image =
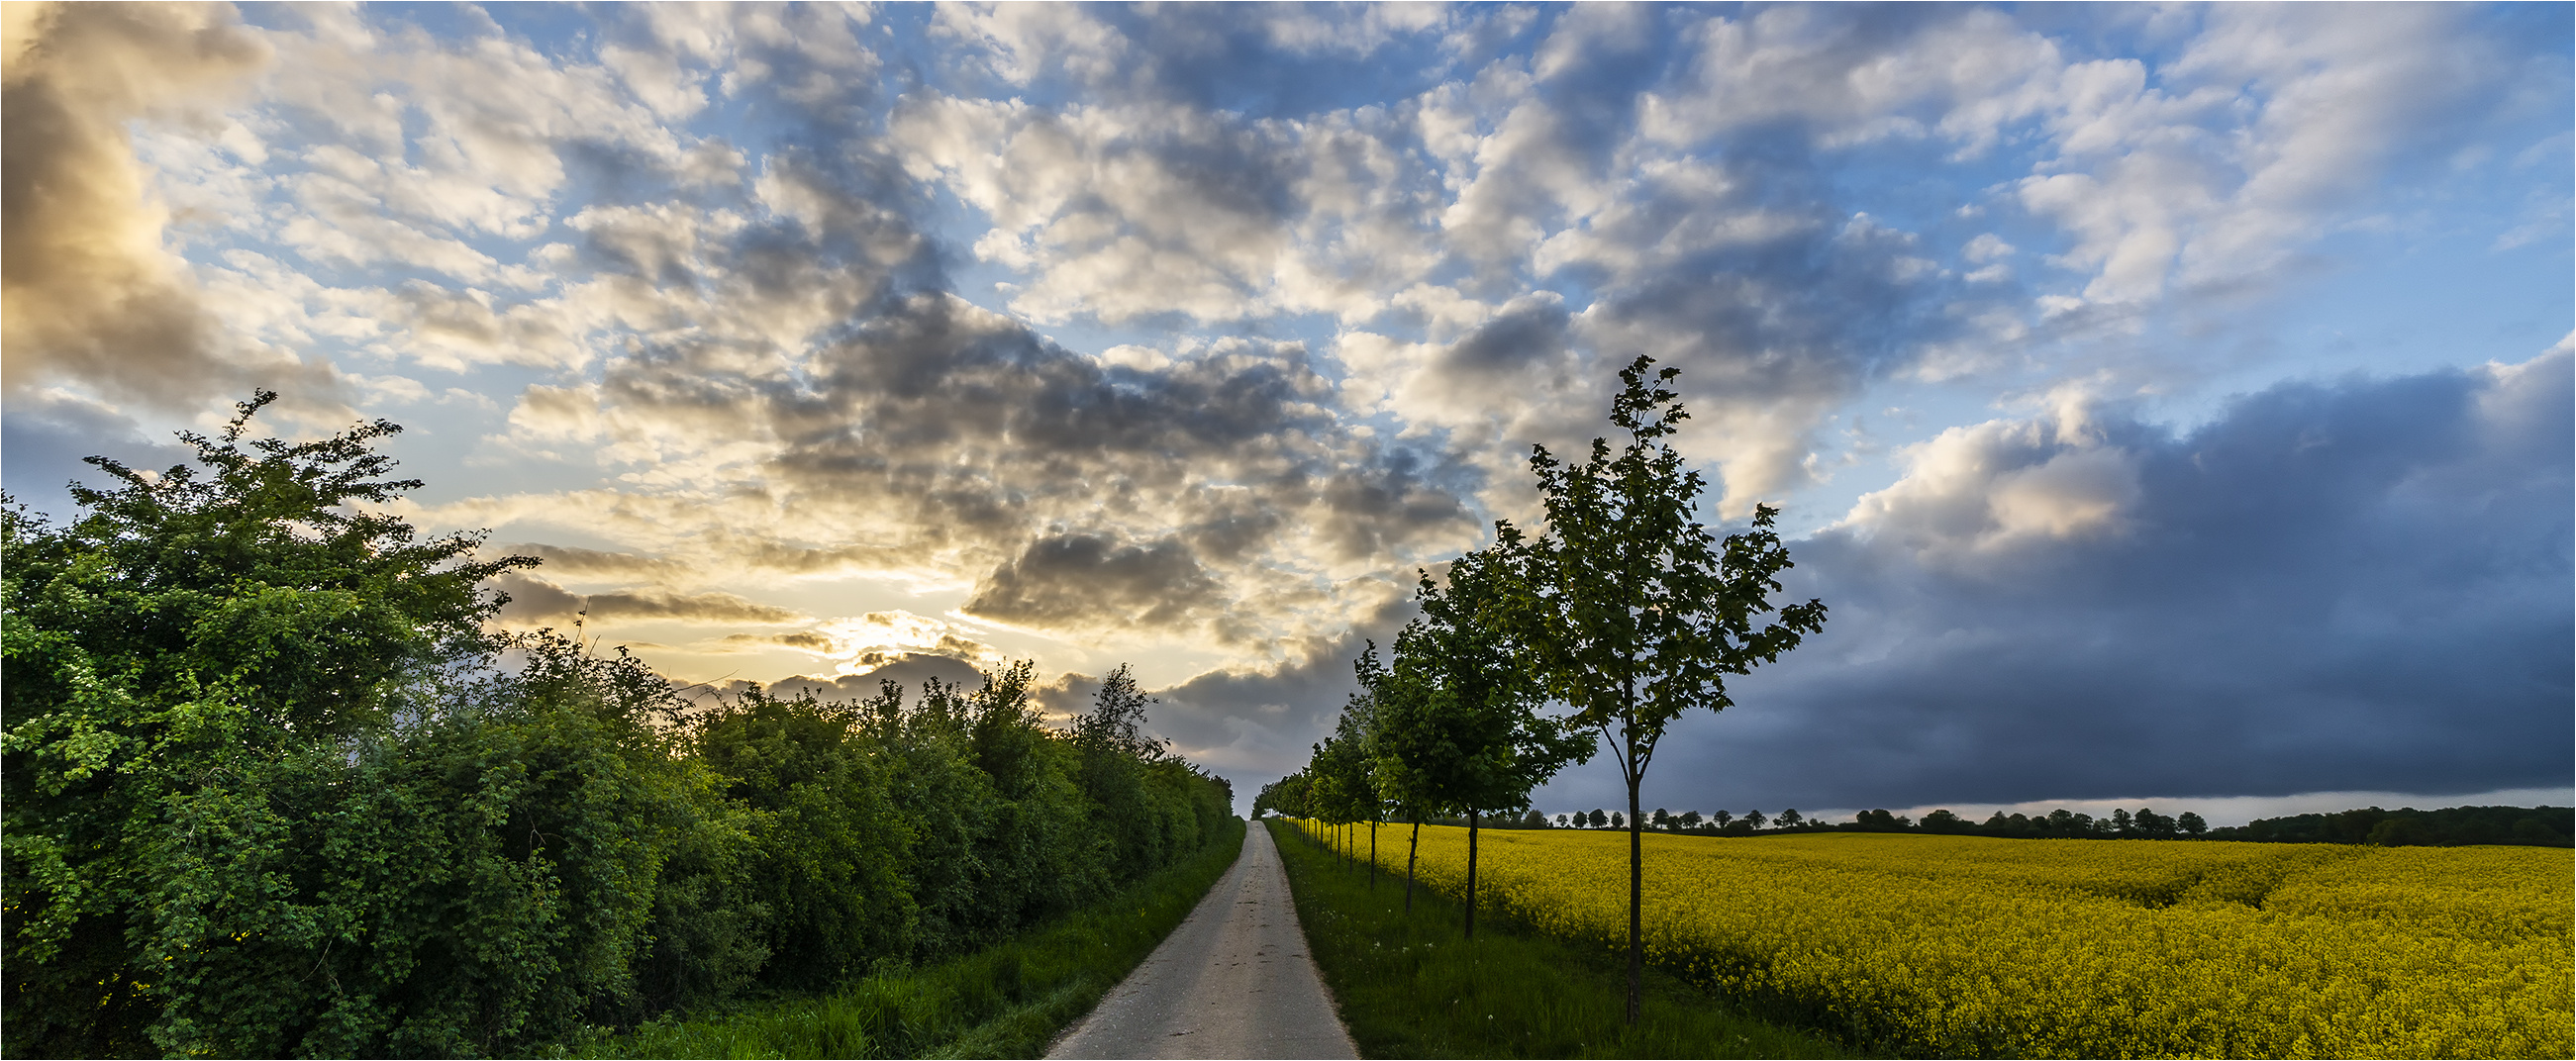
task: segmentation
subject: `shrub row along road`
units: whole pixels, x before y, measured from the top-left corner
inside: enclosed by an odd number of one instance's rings
[[[1307,950],[1279,855],[1268,830],[1256,821],[1247,833],[1243,854],[1179,927],[1091,1013],[1054,1045],[1050,1058],[1357,1058],[1355,1046],[1334,1010]]]

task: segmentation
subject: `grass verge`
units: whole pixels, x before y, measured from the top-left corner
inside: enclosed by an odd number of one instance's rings
[[[811,1058],[1038,1057],[1058,1032],[1086,1013],[1176,928],[1240,854],[1244,824],[1235,818],[1227,833],[1202,851],[1097,905],[978,953],[925,968],[869,977],[824,996],[766,1002],[731,1014],[685,1022],[649,1023],[632,1033],[574,1045],[565,1056],[611,1058]]]
[[[1416,886],[1411,916],[1404,914],[1402,876],[1381,874],[1372,889],[1365,866],[1352,866],[1286,823],[1272,823],[1311,952],[1361,1053],[1367,1057],[1642,1057],[1833,1058],[1858,1056],[1827,1038],[1744,1015],[1682,981],[1649,968],[1645,976],[1642,1018],[1634,1027],[1624,1023],[1625,971],[1623,959],[1496,920],[1480,908],[1477,939],[1462,941],[1463,904]]]

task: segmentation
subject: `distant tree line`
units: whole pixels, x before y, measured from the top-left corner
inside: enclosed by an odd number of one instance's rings
[[[471,535],[423,540],[383,507],[419,482],[389,480],[371,441],[400,429],[381,421],[314,444],[243,439],[265,391],[216,438],[183,433],[200,463],[151,474],[92,457],[117,486],[72,489],[81,517],[58,527],[0,499],[0,644],[5,644],[0,842],[5,842],[6,1052],[12,1056],[525,1056],[585,1025],[621,1026],[771,992],[818,990],[883,967],[960,955],[1087,904],[1201,846],[1231,813],[1231,789],[1142,734],[1146,699],[1123,667],[1070,729],[1042,725],[1023,663],[969,688],[929,681],[911,698],[894,682],[860,703],[777,697],[756,688],[711,705],[690,700],[639,660],[548,633],[500,638],[483,629],[501,600],[478,584],[531,558],[474,559]]]
[[[2208,838],[2263,842],[2363,843],[2388,846],[2456,846],[2489,844],[2562,847],[2576,846],[2576,807],[2465,806],[2426,811],[2407,807],[2391,811],[2373,807],[2326,814],[2311,814],[2255,820],[2242,827],[2212,829]]]
[[[2211,828],[2194,811],[2168,817],[2143,806],[2134,812],[2119,808],[2104,818],[2060,809],[2041,816],[1995,813],[1980,824],[1943,809],[1926,813],[1920,821],[1881,809],[1858,812],[1850,822],[1833,822],[1805,818],[1793,807],[1771,817],[1756,809],[1745,814],[1653,811],[1646,825],[1653,830],[1683,834],[1747,836],[1823,832],[1910,832],[2026,838],[2112,839],[2199,839],[2262,842],[2369,844],[2384,846],[2455,846],[2485,844],[2569,847],[2576,832],[2576,808],[2481,806],[2422,811],[2407,807],[2392,811],[2376,808],[2255,820],[2244,826]],[[1624,829],[1621,814],[1596,809],[1548,816],[1535,811],[1488,827]]]

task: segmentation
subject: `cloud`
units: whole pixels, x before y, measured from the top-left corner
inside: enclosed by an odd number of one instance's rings
[[[2380,189],[2387,175],[2421,166],[2416,160],[2451,156],[2465,137],[2497,120],[2514,85],[2493,39],[2460,29],[2460,11],[2412,6],[2369,21],[2333,18],[2321,10],[2212,8],[2180,57],[2153,69],[2133,58],[2068,65],[2060,74],[2046,120],[2060,153],[2017,184],[2022,206],[2061,225],[2076,241],[2053,261],[2093,273],[2082,294],[2093,301],[2135,302],[2157,297],[2169,284],[2208,285],[2259,277],[2325,233],[2335,218]]]
[[[525,555],[539,558],[549,574],[579,579],[621,581],[645,580],[668,581],[686,577],[691,572],[687,566],[665,559],[635,554],[531,542],[487,545],[479,552],[493,556]]]
[[[672,652],[924,674],[999,657],[982,639],[1149,652],[1163,674],[1217,668],[1170,706],[1184,742],[1235,763],[1292,762],[1338,700],[1351,640],[1402,601],[1413,571],[1481,543],[1493,517],[1530,520],[1529,444],[1570,452],[1600,431],[1612,370],[1642,352],[1678,369],[1692,417],[1679,443],[1718,472],[1721,518],[1788,494],[1867,491],[1839,526],[1801,545],[1801,577],[1830,582],[1847,673],[1782,664],[1783,689],[1854,689],[1834,710],[1910,702],[1966,719],[2017,694],[1958,661],[2036,641],[2031,682],[2072,698],[2084,677],[2191,650],[2166,589],[2262,577],[2178,540],[2270,547],[2311,595],[2333,580],[2177,469],[2237,467],[2279,441],[2162,429],[2119,402],[2065,401],[2047,414],[1961,424],[1993,390],[2071,394],[2066,380],[2152,377],[2190,391],[2174,345],[2260,320],[2262,287],[2337,231],[2429,232],[2470,186],[2513,180],[2524,205],[2477,220],[2478,240],[2564,214],[2524,179],[2565,125],[2564,55],[2517,41],[2549,17],[2407,8],[2361,22],[2305,9],[2228,8],[2054,16],[1979,8],[945,6],[934,11],[746,5],[606,9],[576,32],[506,7],[439,18],[363,7],[159,8],[7,7],[9,441],[38,454],[85,430],[131,431],[128,397],[188,401],[264,379],[441,416],[405,438],[407,465],[469,492],[399,509],[428,526],[500,526],[550,561],[512,615],[561,624],[588,599],[594,620],[695,626]],[[2343,381],[2249,399],[2235,427],[2377,399],[2455,486],[2514,465],[2496,448],[2564,414],[2524,380],[2548,359],[2458,376],[2474,412],[2435,401],[2436,383]],[[2375,558],[2403,495],[2381,471],[2258,481],[2246,496],[2302,496],[2343,516],[2273,517]],[[1936,385],[1952,419],[1902,427],[1893,483],[1824,482],[1914,410],[1857,415]],[[2346,573],[2352,610],[2264,612],[2280,625],[2388,614],[2374,567]],[[2324,641],[2208,665],[2290,702],[2281,668]],[[830,619],[804,603],[822,579],[913,590],[857,599]],[[1980,730],[1961,721],[1962,762],[2047,726]],[[2128,626],[2112,574],[2147,568],[2140,625]],[[2540,489],[2507,476],[2453,500],[2480,506]],[[2469,425],[2445,458],[2424,431],[2441,419]],[[2349,453],[2351,432],[2325,431],[2304,453]],[[871,624],[900,604],[945,617]],[[78,208],[36,213],[33,187]]]
[[[1436,178],[1402,150],[1399,122],[1379,109],[1263,121],[1166,102],[1043,108],[1019,100],[987,101],[922,94],[893,113],[891,131],[914,178],[939,183],[990,218],[994,227],[972,246],[976,257],[1032,276],[1010,295],[1013,311],[1050,323],[1084,315],[1115,324],[1170,314],[1214,323],[1285,313],[1323,312],[1363,321],[1384,308],[1376,293],[1407,283],[1438,260],[1410,218],[1429,206]]]
[[[810,622],[812,618],[792,610],[760,603],[727,592],[681,593],[654,588],[576,595],[552,582],[529,574],[514,572],[493,580],[491,585],[511,598],[497,615],[498,621],[515,626],[568,626],[586,614],[588,624],[610,626],[660,620],[705,623],[782,625]]]
[[[5,460],[6,491],[15,502],[28,505],[35,512],[64,516],[77,510],[65,485],[75,479],[98,489],[117,485],[81,461],[92,455],[108,456],[131,467],[157,469],[191,463],[193,451],[171,440],[151,440],[132,417],[100,401],[50,388],[19,395],[0,422],[0,460]]]
[[[1833,611],[1824,635],[1735,685],[1740,708],[1682,723],[1662,754],[1658,800],[1720,805],[1893,806],[2062,799],[2242,795],[2369,789],[2436,794],[2564,784],[2571,771],[2570,577],[2576,485],[2567,448],[2576,382],[2564,347],[2525,364],[2381,379],[2285,384],[2239,399],[2212,423],[2179,434],[2099,410],[2095,440],[2069,439],[2043,425],[2006,423],[1951,433],[1919,450],[1907,480],[1856,507],[1847,523],[1791,547],[1799,564],[1785,597],[1821,597]],[[2010,499],[2035,489],[2053,514],[2103,498],[2122,530],[2037,520],[2010,534]],[[1599,801],[1605,780],[1568,777],[1561,802]],[[2083,462],[2055,479],[2031,479],[2068,461]]]
[[[1056,628],[1081,619],[1147,627],[1179,625],[1191,619],[1194,611],[1220,602],[1220,587],[1199,564],[1186,546],[1170,538],[1143,544],[1119,544],[1093,535],[1064,535],[1033,541],[1020,556],[991,571],[964,608],[967,613],[1015,624]]]
[[[829,676],[793,675],[770,682],[730,679],[702,684],[683,693],[702,700],[737,697],[756,684],[770,695],[784,697],[811,695],[823,701],[857,702],[880,696],[886,682],[893,682],[903,693],[907,707],[917,703],[917,698],[927,679],[972,691],[983,686],[984,673],[966,661],[936,654],[904,654],[864,673]]]
[[[1163,102],[1262,116],[1311,113],[1349,96],[1379,97],[1422,76],[1417,67],[1438,69],[1464,52],[1490,51],[1490,37],[1507,36],[1530,20],[1527,11],[1486,12],[1442,4],[1358,5],[1205,5],[1140,9],[1100,6],[959,3],[940,6],[931,28],[964,82],[994,97],[1079,95],[1122,102]]]
[[[210,319],[188,267],[164,241],[170,213],[135,160],[127,123],[148,121],[191,130],[221,129],[213,108],[242,92],[270,60],[270,50],[240,23],[229,4],[11,4],[5,17],[5,75],[0,75],[0,239],[0,346],[6,347],[12,394],[47,384],[78,382],[116,399],[139,399],[170,408],[194,408],[211,391],[245,390],[252,382],[292,389],[296,401],[328,407],[334,386],[331,366],[287,356],[242,357]]]
[[[1996,142],[2006,125],[2040,112],[2051,102],[2050,75],[2065,63],[2055,43],[1990,8],[1861,13],[1814,6],[1768,8],[1741,19],[1710,18],[1685,31],[1694,48],[1685,77],[1646,100],[1645,127],[1658,139],[1682,144],[1744,129],[1791,122],[1808,127],[1826,144],[1838,146],[1940,135],[1975,153]]]
[[[1948,430],[1899,454],[1907,469],[1896,485],[1863,496],[1840,525],[1895,546],[1899,540],[1918,554],[2009,551],[2031,537],[2064,539],[2117,532],[2138,504],[2141,490],[2136,455],[2119,447],[2100,445],[2084,435],[2080,409],[2047,421],[1996,421]]]
[[[806,630],[774,635],[735,635],[749,640],[795,648],[835,660],[838,674],[863,675],[919,657],[942,657],[988,671],[1006,663],[1003,652],[966,634],[957,623],[900,610],[889,610],[833,619]]]
[[[1151,710],[1152,731],[1173,741],[1175,751],[1231,780],[1244,805],[1261,786],[1303,765],[1313,742],[1327,735],[1350,695],[1358,690],[1352,664],[1368,641],[1387,647],[1398,629],[1417,614],[1409,597],[1389,597],[1358,613],[1348,627],[1302,644],[1281,664],[1220,669],[1154,692],[1161,703]]]

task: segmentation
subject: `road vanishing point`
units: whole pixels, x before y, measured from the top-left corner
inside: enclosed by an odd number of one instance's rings
[[[1245,847],[1232,868],[1142,964],[1052,1046],[1049,1058],[1357,1058],[1356,1047],[1338,1016],[1309,954],[1277,849],[1267,829],[1256,820],[1247,831]]]

